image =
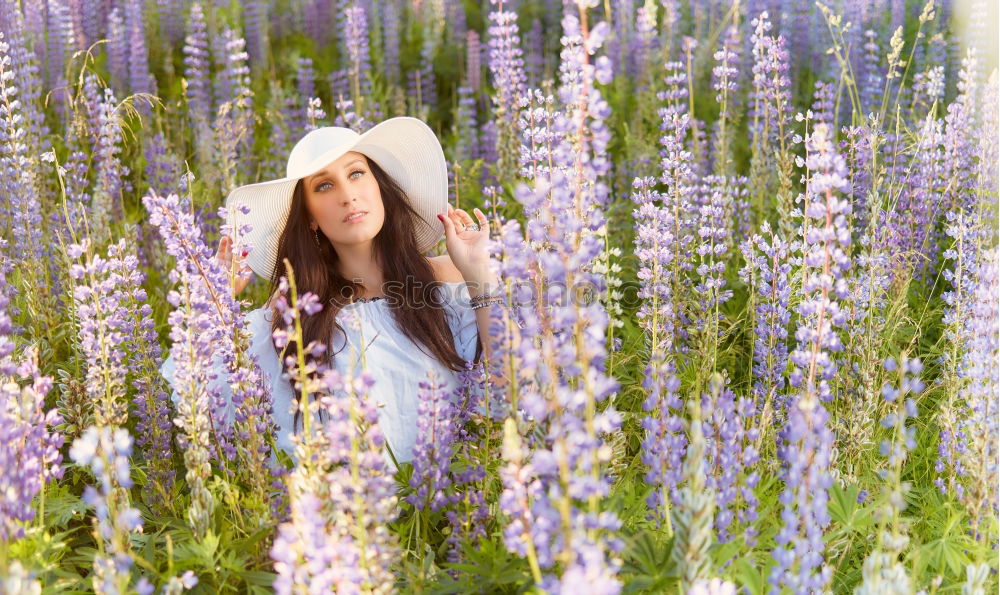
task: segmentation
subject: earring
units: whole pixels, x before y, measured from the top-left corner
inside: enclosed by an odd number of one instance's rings
[[[318,231],[315,227],[313,230],[314,240],[315,243],[318,248],[321,246],[320,241],[318,235]]]

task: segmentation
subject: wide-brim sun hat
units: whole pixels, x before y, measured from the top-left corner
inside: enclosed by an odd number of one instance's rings
[[[392,178],[404,192],[418,217],[415,222],[415,235],[419,252],[424,254],[437,243],[444,234],[444,227],[436,215],[446,213],[448,194],[448,180],[446,160],[439,139],[425,122],[411,117],[397,117],[383,121],[362,134],[343,127],[323,127],[310,131],[293,147],[287,162],[286,177],[237,187],[226,198],[226,208],[229,228],[238,235],[236,242],[249,250],[245,262],[254,273],[266,279],[271,279],[276,263],[279,239],[287,220],[295,187],[299,180],[318,172],[349,151],[361,153],[374,162]]]

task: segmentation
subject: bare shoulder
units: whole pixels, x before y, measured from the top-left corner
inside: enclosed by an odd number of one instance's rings
[[[464,281],[464,277],[454,264],[448,254],[437,256],[429,257],[428,260],[434,270],[436,280],[443,282],[459,282]]]

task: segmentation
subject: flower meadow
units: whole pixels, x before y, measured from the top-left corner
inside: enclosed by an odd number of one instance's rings
[[[224,593],[996,593],[998,588],[999,251],[998,246],[998,74],[984,49],[989,30],[985,1],[959,9],[949,1],[403,0],[0,0],[0,593]],[[388,465],[369,373],[347,378],[331,367],[324,344],[302,345],[302,321],[324,308],[315,295],[297,291],[293,272],[281,282],[272,305],[283,322],[272,337],[289,381],[303,398],[293,457],[276,448],[270,382],[251,353],[245,313],[271,298],[260,279],[234,298],[238,274],[213,257],[220,236],[247,233],[226,227],[225,196],[238,185],[282,177],[290,148],[308,129],[333,125],[361,130],[400,114],[421,117],[439,134],[448,160],[452,205],[481,208],[491,219],[491,254],[507,303],[492,306],[489,357],[468,364],[453,392],[432,375],[413,389],[420,416],[413,462]],[[955,34],[956,15],[972,23],[967,36]],[[168,355],[175,365],[169,385],[160,369]]]

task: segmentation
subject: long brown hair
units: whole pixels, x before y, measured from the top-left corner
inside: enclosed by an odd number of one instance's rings
[[[464,370],[464,360],[457,354],[451,329],[447,323],[438,281],[430,264],[418,250],[415,234],[417,216],[404,192],[393,179],[372,160],[368,159],[368,165],[378,184],[385,211],[384,224],[373,240],[375,257],[382,270],[386,288],[392,288],[385,298],[401,331],[420,348],[451,370]],[[303,181],[299,180],[294,190],[288,218],[279,240],[276,264],[271,281],[271,295],[275,295],[280,279],[287,274],[284,263],[286,257],[291,264],[299,293],[312,292],[318,296],[324,309],[314,315],[302,319],[303,345],[309,345],[313,340],[325,344],[333,357],[331,342],[335,330],[340,337],[344,330],[336,319],[338,313],[362,287],[341,275],[338,269],[338,254],[323,233],[314,234],[310,226],[310,217],[306,205]],[[283,323],[276,310],[273,314],[272,332]],[[294,353],[296,346],[289,343],[286,353]]]

